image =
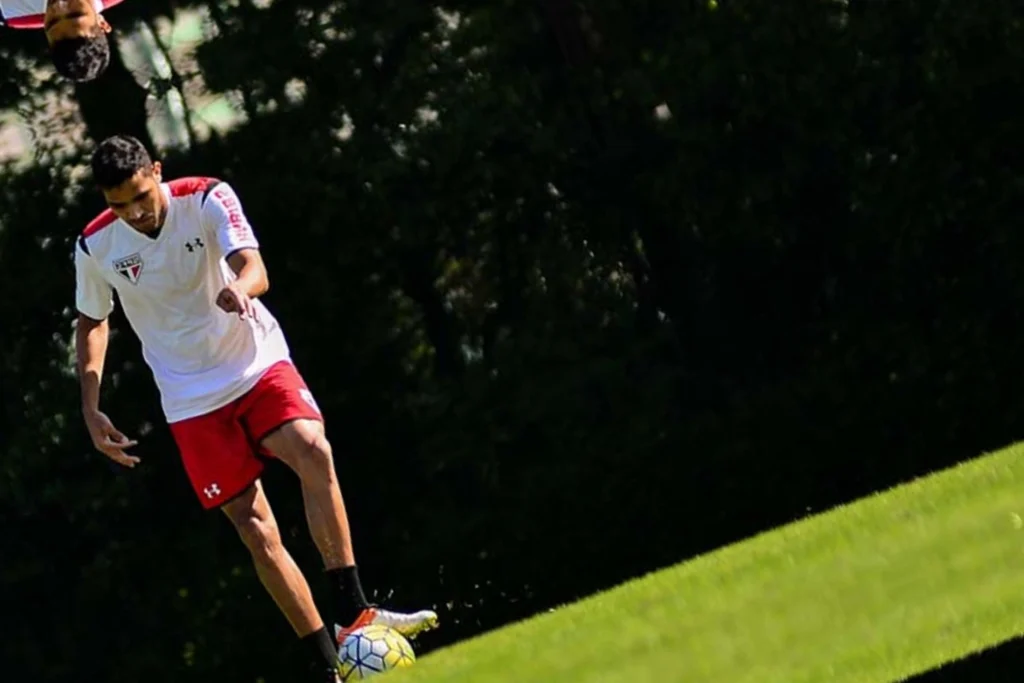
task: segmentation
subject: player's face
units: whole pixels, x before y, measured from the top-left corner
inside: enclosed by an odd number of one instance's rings
[[[160,187],[161,179],[161,168],[159,162],[154,162],[152,169],[139,171],[131,178],[115,188],[102,191],[109,207],[116,216],[140,232],[151,232],[162,227],[167,214],[167,201]]]
[[[109,33],[111,28],[104,18],[96,12],[93,0],[48,0],[45,16],[45,30],[48,41],[51,45],[58,41],[72,38],[93,37],[101,33]]]

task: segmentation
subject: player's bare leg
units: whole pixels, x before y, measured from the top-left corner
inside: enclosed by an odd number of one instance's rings
[[[289,422],[263,439],[262,445],[296,472],[301,482],[306,514],[311,533],[323,559],[335,597],[334,602],[339,624],[337,638],[356,628],[372,623],[384,623],[411,638],[437,626],[437,614],[428,610],[405,614],[384,610],[369,604],[360,585],[348,520],[334,465],[332,450],[320,421],[303,419]]]
[[[327,629],[316,607],[307,581],[283,544],[277,524],[261,484],[258,480],[245,492],[222,507],[252,556],[258,576],[272,598],[300,638],[309,642],[311,648],[320,654],[331,669],[336,671],[337,659],[333,638]]]
[[[322,423],[311,420],[297,420],[283,426],[265,438],[262,443],[272,454],[290,467],[300,479],[305,511],[311,534],[328,571],[355,565],[355,559],[347,514],[334,467],[332,449],[324,433]]]

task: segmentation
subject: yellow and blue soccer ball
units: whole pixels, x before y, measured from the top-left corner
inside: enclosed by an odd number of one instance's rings
[[[341,677],[344,682],[361,680],[378,673],[393,669],[411,666],[415,660],[415,654],[408,640],[395,630],[383,625],[373,624],[355,630],[344,639],[339,648],[339,656],[341,663]]]

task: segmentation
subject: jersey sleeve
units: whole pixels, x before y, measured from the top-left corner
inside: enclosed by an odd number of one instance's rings
[[[113,310],[114,306],[112,286],[103,278],[94,260],[86,254],[80,241],[76,244],[75,255],[76,281],[76,307],[79,312],[86,316],[95,320],[105,320]]]
[[[44,29],[44,23],[47,0],[0,0],[0,26],[5,26],[16,29]]]
[[[222,182],[212,188],[206,198],[202,208],[202,220],[205,231],[217,244],[221,257],[226,258],[237,251],[248,248],[258,249],[259,245],[252,228],[245,214],[239,198],[229,184]]]

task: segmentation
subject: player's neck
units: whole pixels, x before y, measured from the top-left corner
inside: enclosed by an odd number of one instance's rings
[[[159,237],[166,222],[166,213],[153,227],[144,229],[130,224],[131,228],[141,235],[154,240]]]
[[[160,208],[160,215],[154,227],[147,230],[144,230],[134,226],[131,227],[144,236],[154,240],[158,238],[162,231],[162,230],[166,223],[168,212],[168,205],[166,204]]]

